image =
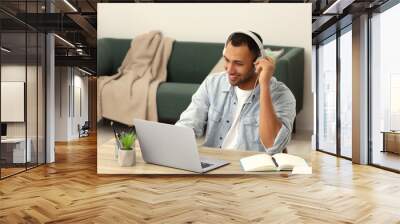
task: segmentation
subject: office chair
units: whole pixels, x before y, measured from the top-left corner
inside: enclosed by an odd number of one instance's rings
[[[78,124],[78,128],[79,138],[83,137],[87,137],[89,134],[90,124],[89,126],[89,121],[85,121],[85,122],[80,128],[80,124]]]

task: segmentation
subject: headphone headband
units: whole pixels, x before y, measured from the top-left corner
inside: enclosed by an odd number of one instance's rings
[[[241,33],[246,35],[250,37],[257,45],[260,51],[260,56],[264,58],[265,56],[264,48],[262,43],[258,37],[256,35],[249,31],[245,30],[239,30],[234,32],[229,35],[228,40],[233,34],[237,33]],[[224,53],[226,46],[228,42],[226,40],[225,44],[223,53]]]

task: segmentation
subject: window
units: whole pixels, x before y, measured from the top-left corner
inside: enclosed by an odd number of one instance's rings
[[[29,26],[7,14],[0,12],[0,17],[2,21],[0,24],[0,38],[1,54],[0,61],[1,101],[0,108],[1,114],[8,115],[1,118],[2,132],[2,141],[0,145],[0,178],[4,178],[37,166],[41,164],[45,163],[45,60],[46,56],[45,47],[46,42],[44,34],[34,28]],[[25,2],[20,1],[17,6],[22,10],[21,15],[26,12],[31,13],[41,12],[41,7],[44,3],[43,1]],[[12,2],[1,2],[0,6],[8,5]],[[13,102],[11,99],[18,99]],[[12,105],[15,109],[10,109]],[[13,94],[14,98],[10,97]]]
[[[377,165],[393,169],[400,170],[400,132],[394,132],[400,130],[400,64],[398,61],[398,54],[400,51],[400,34],[397,27],[400,20],[400,3],[387,10],[378,14],[374,14],[371,20],[371,77],[370,118],[371,124],[370,135],[372,143],[371,154],[371,163]]]
[[[320,150],[332,153],[336,153],[336,90],[336,41],[335,36],[318,47],[318,93],[318,113],[318,144],[317,146]]]
[[[352,38],[351,25],[346,29],[345,29],[340,37],[340,123],[340,154],[345,157],[352,158],[352,93]]]

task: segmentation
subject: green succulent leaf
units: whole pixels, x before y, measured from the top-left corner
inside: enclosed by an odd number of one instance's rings
[[[128,133],[124,133],[120,136],[120,140],[122,147],[123,150],[131,150],[133,147],[136,137],[136,135],[132,132]]]

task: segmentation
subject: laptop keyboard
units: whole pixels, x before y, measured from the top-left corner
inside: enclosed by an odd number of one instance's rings
[[[201,166],[203,169],[208,167],[212,165],[212,164],[201,162]]]

